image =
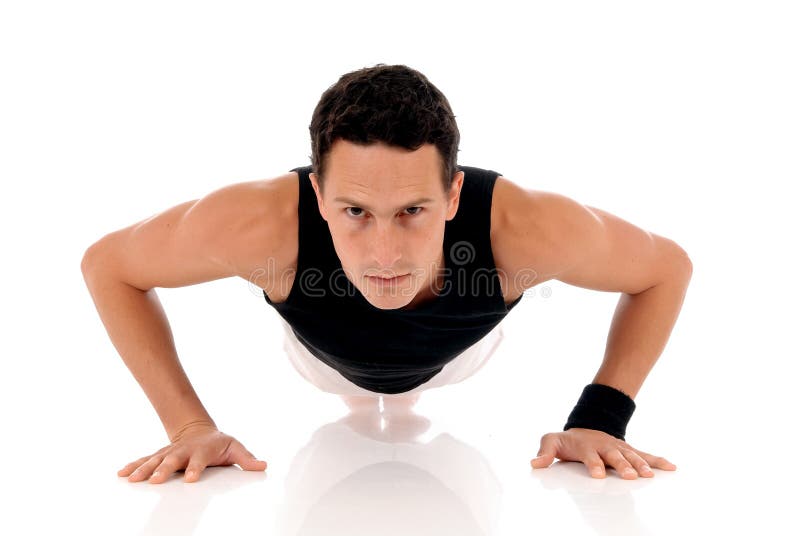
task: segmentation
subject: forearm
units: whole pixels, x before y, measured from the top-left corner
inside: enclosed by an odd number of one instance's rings
[[[605,354],[602,364],[593,381],[619,389],[633,399],[665,347],[681,309],[691,276],[691,270],[679,273],[639,294],[622,294],[615,311],[609,332]]]
[[[187,424],[200,421],[213,422],[198,397],[179,361],[175,347],[172,332],[162,306],[154,289],[143,291],[127,284],[98,268],[82,267],[85,280],[97,310],[112,342],[124,362],[144,391],[160,418],[171,441]]]

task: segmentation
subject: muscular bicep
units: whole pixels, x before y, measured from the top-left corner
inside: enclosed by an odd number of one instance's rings
[[[181,203],[139,222],[106,235],[88,249],[83,264],[89,270],[99,270],[142,290],[158,287],[170,288],[187,286],[237,275],[237,250],[239,242],[235,238],[239,228],[246,224],[247,214],[243,193],[249,187],[245,182],[220,188],[202,198]]]
[[[636,294],[670,277],[691,272],[691,264],[685,252],[673,241],[645,230],[615,215],[554,192],[527,190],[507,185],[505,199],[504,237],[501,241],[508,265],[513,267],[515,273],[531,272],[537,274],[528,286],[552,279],[588,289]]]
[[[595,290],[636,294],[670,278],[683,276],[691,271],[691,264],[685,252],[674,241],[646,230],[609,212],[583,204],[564,196],[551,196],[551,238],[559,244],[557,251],[563,261],[554,278],[572,285]]]

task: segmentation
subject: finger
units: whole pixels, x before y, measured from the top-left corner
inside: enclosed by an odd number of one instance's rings
[[[268,465],[265,461],[259,460],[240,443],[236,443],[233,450],[232,461],[240,466],[243,470],[254,471],[264,471]]]
[[[655,456],[645,452],[635,449],[631,449],[635,452],[645,460],[649,464],[651,468],[655,468],[672,471],[676,470],[678,468],[674,464],[662,457]]]
[[[607,463],[615,469],[621,478],[626,479],[634,479],[638,478],[638,474],[634,468],[623,455],[618,448],[614,447],[602,452],[601,455]]]
[[[137,468],[154,456],[160,455],[172,447],[168,445],[163,447],[154,453],[140,458],[128,464],[118,471],[118,476],[128,476]]]
[[[190,459],[185,471],[184,480],[185,482],[189,483],[198,481],[202,472],[207,466],[203,459],[197,456]]]
[[[657,457],[653,456],[653,461],[650,462],[651,467],[655,467],[659,469],[673,471],[677,469],[677,466],[669,461],[662,457]]]
[[[177,453],[170,453],[165,456],[149,478],[149,482],[157,484],[166,481],[172,473],[186,466],[186,457],[178,455]]]
[[[117,474],[122,477],[129,476],[132,472],[146,461],[150,459],[151,455],[150,455],[139,458],[139,459],[129,463],[119,470]]]
[[[547,468],[552,464],[557,453],[557,445],[554,436],[550,434],[545,434],[541,439],[540,449],[537,454],[537,457],[530,461],[532,468]]]
[[[605,468],[605,464],[601,457],[595,452],[593,451],[582,460],[589,470],[590,474],[593,478],[605,478],[606,474]]]
[[[633,466],[640,476],[647,477],[653,477],[654,475],[647,462],[639,455],[631,449],[620,449],[621,452],[632,466]]]
[[[160,454],[149,458],[149,460],[140,465],[128,478],[129,481],[134,482],[140,481],[149,478],[155,468],[160,464],[162,457]]]

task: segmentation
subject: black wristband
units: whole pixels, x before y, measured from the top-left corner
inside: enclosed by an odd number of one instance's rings
[[[585,387],[577,403],[568,418],[564,431],[574,427],[600,430],[624,441],[627,425],[636,407],[635,402],[628,395],[617,389],[606,385],[593,383]]]

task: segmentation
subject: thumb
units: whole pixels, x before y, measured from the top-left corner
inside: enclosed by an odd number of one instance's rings
[[[240,466],[243,470],[254,471],[265,471],[268,462],[259,460],[251,453],[243,447],[237,449],[233,461]]]
[[[550,466],[553,462],[556,455],[556,448],[554,442],[543,442],[543,443],[537,454],[537,457],[531,460],[531,466],[534,468],[545,468]]]

